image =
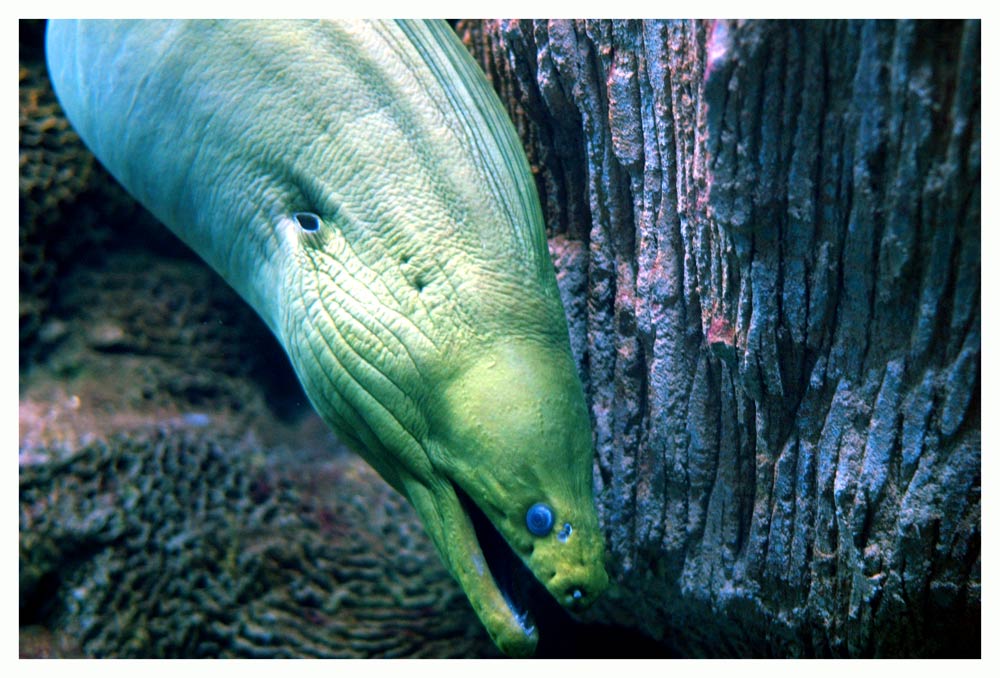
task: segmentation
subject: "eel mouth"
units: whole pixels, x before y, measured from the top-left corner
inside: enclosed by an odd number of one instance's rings
[[[512,615],[526,635],[530,637],[536,635],[536,622],[532,609],[551,597],[549,593],[504,538],[485,514],[468,495],[456,483],[452,483],[461,504],[471,522],[490,575],[508,607]]]

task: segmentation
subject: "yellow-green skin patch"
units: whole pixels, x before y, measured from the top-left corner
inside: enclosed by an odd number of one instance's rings
[[[607,587],[602,540],[593,506],[590,422],[573,361],[534,185],[517,137],[498,100],[451,30],[441,22],[52,22],[46,44],[54,87],[71,121],[90,148],[127,189],[213,266],[257,310],[284,346],[312,403],[325,420],[414,505],[440,553],[499,647],[511,655],[531,654],[538,633],[518,620],[494,583],[455,487],[465,490],[555,599],[569,607],[585,606]],[[554,509],[556,529],[541,538],[526,530],[525,513],[539,501]],[[305,231],[294,216],[308,212],[320,217],[317,231]]]

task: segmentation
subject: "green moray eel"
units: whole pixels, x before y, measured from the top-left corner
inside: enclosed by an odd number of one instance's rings
[[[473,60],[444,22],[165,22],[59,21],[47,28],[47,60],[55,90],[71,122],[88,146],[125,188],[208,262],[254,307],[284,347],[312,404],[328,424],[414,506],[440,555],[499,648],[510,655],[532,655],[539,635],[524,594],[536,580],[567,610],[583,609],[607,587],[603,543],[593,502],[591,425],[571,351],[534,182],[512,124]]]

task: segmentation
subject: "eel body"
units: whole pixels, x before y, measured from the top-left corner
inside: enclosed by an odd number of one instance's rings
[[[593,503],[591,426],[572,355],[534,183],[513,127],[481,72],[444,22],[59,21],[47,28],[47,61],[57,96],[82,139],[125,188],[207,261],[255,308],[285,348],[312,404],[327,423],[413,504],[443,560],[501,651],[514,655],[532,654],[538,639],[524,585],[512,572],[526,567],[559,603],[572,610],[586,606],[605,589],[604,547]]]

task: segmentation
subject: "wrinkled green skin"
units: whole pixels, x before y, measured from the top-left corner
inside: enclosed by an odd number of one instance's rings
[[[52,22],[46,39],[49,68],[58,97],[83,140],[126,188],[216,269],[258,311],[285,348],[313,405],[325,420],[414,505],[440,554],[500,649],[513,656],[533,653],[539,632],[517,620],[493,581],[455,486],[471,497],[556,600],[572,609],[586,606],[607,587],[602,539],[593,505],[591,425],[575,368],[532,178],[512,126],[477,67],[445,24],[416,22],[96,22]],[[525,529],[526,510],[538,501],[553,507],[557,527],[542,538]],[[312,211],[323,220],[317,232],[303,232],[292,215]],[[556,538],[565,522],[573,527],[568,540]]]

